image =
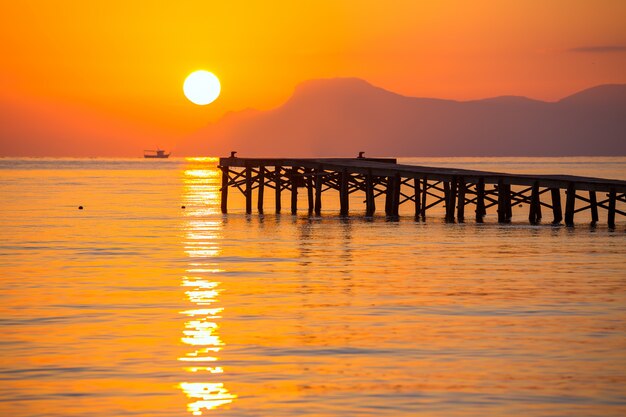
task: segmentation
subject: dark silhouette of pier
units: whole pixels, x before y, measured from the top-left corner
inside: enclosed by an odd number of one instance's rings
[[[468,207],[474,208],[475,220],[481,223],[489,208],[496,207],[499,223],[510,223],[512,216],[512,206],[527,205],[529,223],[537,224],[541,221],[543,208],[552,211],[552,224],[560,224],[563,220],[567,226],[573,226],[575,214],[586,210],[590,210],[592,226],[600,220],[599,211],[604,209],[608,226],[614,229],[616,215],[626,216],[626,181],[564,175],[528,175],[448,168],[441,168],[398,164],[395,158],[365,158],[361,152],[358,158],[317,158],[313,159],[269,158],[238,158],[233,151],[230,157],[220,158],[219,167],[222,172],[221,211],[227,213],[228,189],[233,186],[242,192],[246,200],[246,213],[252,213],[253,191],[257,193],[257,211],[263,213],[265,187],[273,189],[275,194],[275,209],[278,214],[281,210],[281,192],[289,192],[291,197],[291,214],[297,214],[299,188],[307,193],[309,214],[321,214],[323,193],[332,190],[339,191],[340,215],[349,215],[349,195],[358,192],[364,193],[365,216],[373,216],[376,210],[377,197],[384,197],[385,215],[398,218],[400,204],[413,204],[415,220],[425,220],[428,209],[441,204],[445,207],[445,219],[449,222],[465,222]],[[561,199],[562,189],[565,193],[564,211]]]

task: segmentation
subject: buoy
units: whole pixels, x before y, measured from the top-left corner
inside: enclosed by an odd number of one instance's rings
[[[181,209],[185,209],[186,208],[183,204],[181,207]]]
[[[78,207],[79,210],[83,210],[83,206],[82,205]]]

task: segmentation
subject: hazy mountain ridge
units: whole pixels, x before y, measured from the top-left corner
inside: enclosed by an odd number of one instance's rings
[[[626,85],[617,84],[596,86],[570,95],[556,102],[546,102],[518,96],[506,96],[467,101],[402,96],[375,86],[355,77],[305,81],[296,88],[293,95],[283,105],[268,111],[247,111],[233,114],[197,132],[179,146],[178,154],[226,154],[231,150],[238,150],[242,156],[330,156],[334,155],[351,156],[362,150],[371,155],[426,156],[495,156],[626,155]]]

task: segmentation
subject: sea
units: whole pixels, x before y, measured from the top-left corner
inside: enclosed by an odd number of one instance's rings
[[[217,158],[201,157],[163,160],[0,158],[0,417],[107,416],[626,416],[626,218],[618,214],[616,229],[606,228],[606,211],[601,209],[598,227],[590,227],[587,212],[576,213],[576,227],[550,226],[551,214],[544,211],[544,224],[529,226],[527,208],[514,207],[512,224],[498,225],[494,207],[483,222],[446,223],[440,206],[429,210],[426,221],[416,221],[408,204],[402,205],[399,220],[389,220],[379,211],[374,218],[364,218],[363,195],[351,194],[350,217],[339,217],[338,195],[326,191],[321,217],[307,214],[305,193],[300,193],[300,212],[290,215],[286,192],[282,215],[273,213],[273,194],[268,191],[265,214],[245,214],[244,198],[231,188],[228,215],[220,213],[220,174]],[[626,180],[626,157],[599,158],[402,158],[402,163],[517,173],[570,174]]]

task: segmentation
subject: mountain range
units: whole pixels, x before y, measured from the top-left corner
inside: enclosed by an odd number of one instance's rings
[[[518,96],[504,96],[479,100],[461,101],[403,96],[383,89],[356,78],[335,78],[307,81],[298,86],[289,100],[277,108],[265,111],[247,110],[228,114],[217,122],[209,125],[180,142],[174,152],[179,155],[225,155],[233,149],[243,156],[352,156],[363,150],[367,155],[394,156],[517,156],[626,155],[626,84],[601,85],[581,91],[555,102],[540,101]]]

